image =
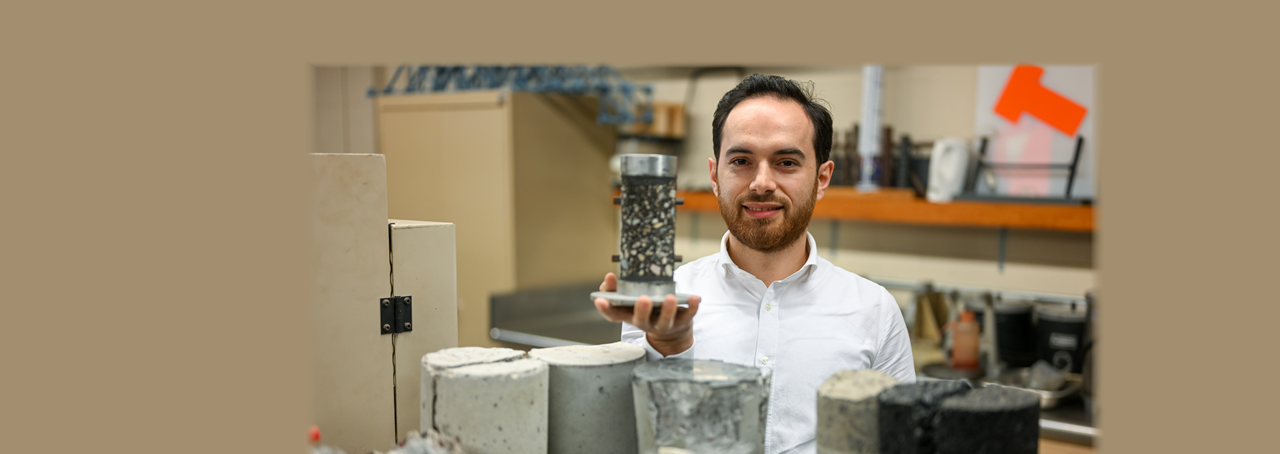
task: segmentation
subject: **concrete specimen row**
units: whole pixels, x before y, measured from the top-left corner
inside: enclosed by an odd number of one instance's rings
[[[446,349],[425,355],[422,360],[420,433],[459,440],[462,449],[471,454],[511,454],[646,453],[672,452],[750,454],[763,454],[763,439],[769,392],[769,376],[754,367],[702,360],[667,360],[647,363],[643,348],[623,342],[603,345],[561,347],[531,350],[528,355],[513,349],[468,347]]]
[[[421,433],[440,439],[456,440],[460,450],[473,454],[665,453],[763,454],[771,375],[755,367],[706,360],[667,360],[648,362],[643,348],[621,342],[605,345],[546,348],[525,352],[502,348],[449,348],[425,355],[422,360]],[[817,389],[816,443],[819,454],[862,454],[1033,453],[1037,451],[1039,431],[1039,397],[1023,390],[994,386],[973,389],[967,382],[934,380],[902,385],[879,371],[839,371]]]
[[[948,454],[952,453],[987,454],[1017,454],[1037,452],[1039,432],[1039,398],[1035,394],[1013,388],[990,386],[973,389],[966,381],[934,380],[908,384],[896,384],[895,380],[877,371],[840,371],[818,388],[816,441],[818,454]]]

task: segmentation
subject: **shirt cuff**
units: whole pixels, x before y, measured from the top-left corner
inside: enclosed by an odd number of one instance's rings
[[[693,352],[696,345],[696,338],[689,348],[679,353],[665,356],[652,347],[647,340],[647,336],[642,336],[639,340],[641,341],[641,345],[647,353],[648,359],[650,361],[655,361],[665,359],[693,359]]]

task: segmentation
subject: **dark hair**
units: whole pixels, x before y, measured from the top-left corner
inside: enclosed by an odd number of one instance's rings
[[[764,96],[773,96],[782,100],[792,100],[801,105],[814,126],[814,147],[818,165],[822,164],[829,160],[833,138],[832,118],[828,109],[817,102],[811,93],[812,87],[803,88],[796,82],[779,76],[754,74],[746,78],[722,97],[718,104],[713,117],[713,152],[718,163],[723,128],[728,115],[735,106],[744,100]]]

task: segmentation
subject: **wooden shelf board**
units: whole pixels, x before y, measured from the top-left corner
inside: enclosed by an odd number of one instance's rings
[[[915,197],[909,189],[885,189],[871,193],[862,193],[850,187],[834,187],[828,189],[823,199],[816,203],[813,218],[825,219],[953,226],[1054,230],[1084,232],[1092,232],[1094,227],[1094,210],[1092,206],[1082,206],[956,201],[949,203],[933,203]],[[709,191],[679,191],[677,195],[686,201],[679,209],[683,211],[702,212],[719,212],[716,197]]]

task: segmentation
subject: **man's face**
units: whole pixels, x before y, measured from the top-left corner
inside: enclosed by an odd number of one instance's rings
[[[720,210],[732,235],[749,248],[764,252],[772,252],[791,244],[804,234],[816,201],[821,199],[829,182],[834,164],[829,162],[818,165],[813,143],[815,132],[811,121],[800,104],[770,96],[764,96],[741,101],[727,116],[722,132],[719,166],[713,157],[709,161],[714,190],[718,198]]]

